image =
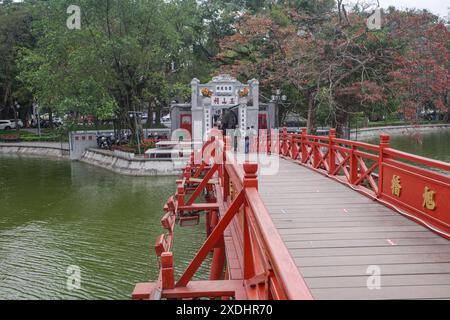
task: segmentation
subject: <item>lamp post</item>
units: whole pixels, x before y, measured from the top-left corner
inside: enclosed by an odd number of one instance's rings
[[[281,114],[279,110],[279,105],[282,104],[287,101],[287,97],[286,95],[282,95],[282,93],[281,89],[277,89],[274,95],[272,95],[271,100],[271,101],[275,103],[277,115],[278,126],[282,125],[281,124]]]
[[[38,132],[39,137],[41,137],[41,129],[40,120],[39,105],[35,102],[33,102],[33,106],[34,114],[37,118],[37,122]]]
[[[14,118],[15,122],[16,130],[19,135],[20,132],[20,128],[18,120],[19,112],[20,108],[21,108],[20,104],[16,101],[14,103],[14,109],[13,107],[14,114]]]

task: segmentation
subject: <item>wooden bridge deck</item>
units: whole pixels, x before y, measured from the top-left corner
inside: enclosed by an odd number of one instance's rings
[[[328,178],[288,160],[280,159],[280,172],[274,176],[260,176],[260,194],[277,228],[315,299],[450,299],[450,242],[398,213],[334,180]],[[369,277],[368,270],[369,266],[379,266],[381,273],[381,290],[368,290],[367,283]]]

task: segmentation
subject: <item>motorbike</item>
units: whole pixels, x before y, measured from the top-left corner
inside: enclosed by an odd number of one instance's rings
[[[131,136],[130,133],[126,132],[123,132],[120,136],[117,142],[118,145],[126,145],[130,143]]]
[[[99,148],[105,150],[110,150],[112,146],[112,144],[111,137],[106,136],[102,135],[104,136],[98,136],[97,139],[97,143]]]

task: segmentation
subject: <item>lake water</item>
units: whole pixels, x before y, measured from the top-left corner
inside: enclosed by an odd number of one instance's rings
[[[160,222],[165,202],[175,189],[175,177],[137,178],[122,176],[80,163],[34,158],[0,157],[0,299],[129,299],[135,284],[157,278],[159,270],[153,247],[156,237],[163,232]],[[177,230],[174,254],[178,274],[185,269],[206,236],[203,228],[199,227]],[[81,290],[71,290],[67,288],[68,275],[67,270],[69,266],[78,266],[81,272]],[[201,270],[200,275],[206,275],[206,270]]]
[[[433,159],[450,162],[450,130],[444,131],[433,133],[429,133],[416,136],[408,134],[397,136],[393,136],[391,139],[391,147],[399,150]],[[379,139],[374,139],[369,141],[369,143],[379,144]]]

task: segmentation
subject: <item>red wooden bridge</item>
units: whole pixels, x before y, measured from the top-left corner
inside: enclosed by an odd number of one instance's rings
[[[304,131],[300,134],[288,134],[286,130],[280,134],[276,131],[260,134],[264,138],[251,143],[252,154],[265,159],[254,162],[250,155],[239,156],[231,150],[232,143],[216,130],[200,152],[195,152],[177,184],[176,195],[168,200],[162,222],[166,232],[157,239],[155,247],[161,266],[159,279],[153,283],[138,284],[133,294],[133,299],[193,299],[198,298],[251,300],[308,299],[450,299],[450,164],[405,153],[390,148],[388,136],[382,135],[380,145],[337,139],[332,129],[329,136],[310,136]],[[172,248],[177,221],[181,227],[199,223],[201,215],[205,217],[207,239],[181,277],[175,279]],[[208,255],[212,255],[210,280],[192,281],[193,277]],[[261,174],[267,163],[276,164],[277,175]]]

